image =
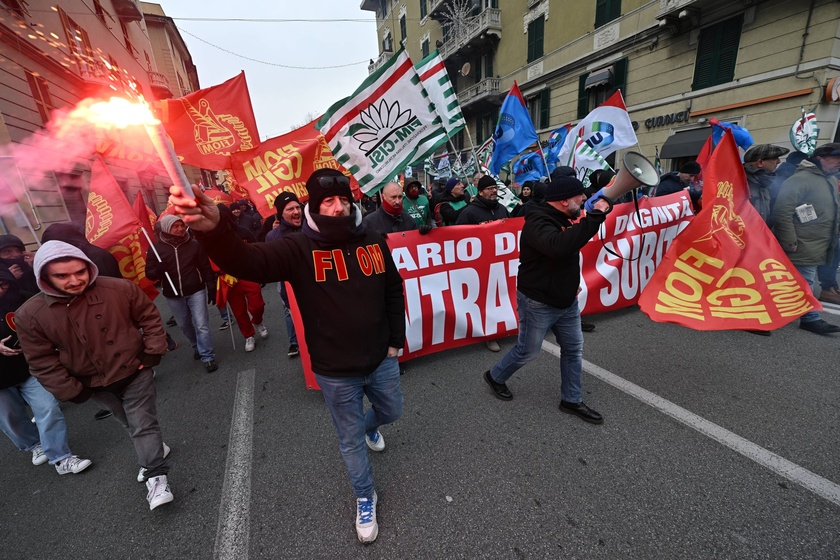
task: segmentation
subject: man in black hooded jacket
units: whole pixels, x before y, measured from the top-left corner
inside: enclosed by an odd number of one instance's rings
[[[478,181],[477,187],[478,191],[477,195],[473,200],[460,214],[455,225],[475,225],[485,223],[496,220],[508,218],[509,214],[507,208],[498,202],[497,185],[494,178],[489,175],[483,175]]]

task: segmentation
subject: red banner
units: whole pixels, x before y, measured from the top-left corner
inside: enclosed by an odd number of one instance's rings
[[[676,323],[698,330],[772,330],[783,326],[809,311],[822,309],[811,290],[789,260],[773,235],[750,203],[745,173],[731,132],[727,131],[712,154],[704,174],[703,210],[675,242],[654,275],[639,302],[642,310],[655,321]]]
[[[230,154],[240,151],[250,150],[259,145],[259,136],[244,72],[220,85],[202,89],[179,99],[158,101],[156,105],[160,110],[162,123],[174,146],[177,154],[184,163],[212,170],[222,170],[230,168]]]
[[[316,169],[327,168],[339,170],[350,178],[355,200],[361,197],[358,182],[335,159],[322,134],[315,128],[312,122],[284,135],[267,140],[256,149],[232,154],[231,159],[233,173],[239,188],[245,190],[261,215],[267,217],[275,213],[273,204],[277,196],[284,191],[292,192],[303,202],[309,198],[305,185],[307,179]]]
[[[204,191],[205,195],[212,199],[215,204],[230,204],[233,202],[233,198],[231,196],[216,188],[211,188]]]
[[[135,212],[101,157],[96,157],[91,167],[91,181],[87,204],[85,236],[89,242],[112,253],[117,260],[123,277],[136,283],[152,300],[156,298],[158,293],[153,284],[145,275],[145,255],[148,248],[148,243],[141,231],[142,226]]]

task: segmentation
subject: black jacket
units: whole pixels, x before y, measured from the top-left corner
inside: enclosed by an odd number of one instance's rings
[[[597,232],[600,225],[606,218],[606,214],[596,211],[591,212],[577,223],[572,223],[568,216],[548,205],[532,205],[532,209],[527,213],[520,241],[520,261],[518,275],[517,289],[527,297],[553,307],[562,309],[571,306],[576,298],[580,280],[579,251]]]
[[[221,222],[213,231],[197,236],[211,258],[223,269],[234,276],[260,283],[288,280],[293,288],[305,328],[305,336],[314,372],[334,377],[355,377],[367,375],[374,371],[386,357],[388,347],[403,348],[405,341],[405,320],[403,284],[384,239],[377,233],[364,230],[358,221],[354,227],[337,227],[329,236],[312,228],[306,217],[302,232],[285,235],[280,240],[266,243],[244,244],[232,231],[229,223]],[[343,219],[320,216],[336,224]],[[359,215],[354,206],[353,217]]]
[[[658,197],[676,193],[690,186],[688,195],[694,203],[700,200],[702,192],[696,190],[688,184],[680,180],[679,173],[675,171],[661,176],[659,185],[656,188],[654,196]]]
[[[160,240],[154,244],[163,262],[159,262],[152,249],[147,252],[146,261],[146,276],[153,281],[160,281],[162,293],[166,297],[185,297],[200,291],[206,287],[209,295],[216,294],[215,277],[212,271],[208,258],[201,244],[193,238],[189,231],[184,238],[177,238],[165,233],[160,233]],[[164,272],[168,272],[177,290],[177,294],[173,292],[170,283],[165,277]],[[234,274],[223,267],[227,272]]]
[[[47,227],[42,236],[42,242],[53,240],[63,241],[78,248],[97,266],[100,276],[119,278],[123,278],[116,258],[108,251],[92,244],[88,242],[84,235],[77,227],[70,223],[54,223]]]
[[[447,192],[439,199],[434,208],[435,219],[439,227],[442,226],[455,225],[460,214],[466,207],[469,202],[465,193],[458,197],[454,197],[451,192]]]
[[[462,210],[456,222],[457,225],[472,225],[481,224],[496,220],[508,218],[509,214],[506,207],[500,204],[498,200],[492,201],[485,199],[480,196],[476,196],[470,204]]]
[[[416,222],[407,212],[403,211],[398,215],[394,216],[386,212],[381,205],[377,210],[366,215],[363,219],[363,223],[366,230],[374,231],[384,236],[388,234],[393,233],[414,230],[418,229]]]
[[[19,285],[14,276],[4,267],[0,267],[0,280],[8,282],[10,286],[0,299],[0,341],[8,336],[12,337],[4,343],[8,346],[15,346],[18,340],[17,332],[14,326],[14,313],[33,293],[20,291]],[[0,356],[0,390],[17,385],[26,381],[30,375],[28,366],[23,354],[13,356]]]

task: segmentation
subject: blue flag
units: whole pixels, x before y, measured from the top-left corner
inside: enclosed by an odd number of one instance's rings
[[[539,181],[541,177],[549,175],[545,170],[541,155],[537,152],[533,152],[520,158],[513,166],[514,179],[517,184],[521,185],[526,181]]]
[[[536,131],[516,81],[502,105],[496,128],[493,137],[495,141],[495,147],[488,168],[493,175],[498,175],[503,165],[538,140]]]
[[[554,131],[549,135],[547,149],[545,156],[549,168],[549,172],[554,170],[559,163],[559,153],[566,140],[567,135],[571,129],[571,124],[569,123]]]

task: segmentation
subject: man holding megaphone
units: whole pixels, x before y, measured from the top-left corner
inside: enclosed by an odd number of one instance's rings
[[[520,241],[520,260],[517,283],[517,296],[519,327],[517,344],[483,376],[498,399],[510,401],[513,397],[505,382],[519,369],[538,356],[546,333],[552,330],[561,349],[561,411],[576,415],[586,422],[597,424],[603,423],[603,417],[582,402],[581,384],[583,337],[580,324],[580,310],[577,302],[580,280],[579,250],[597,233],[611,207],[610,202],[602,198],[595,201],[591,210],[578,222],[585,199],[583,183],[575,177],[556,176],[546,188],[545,203],[536,206],[526,215]]]

